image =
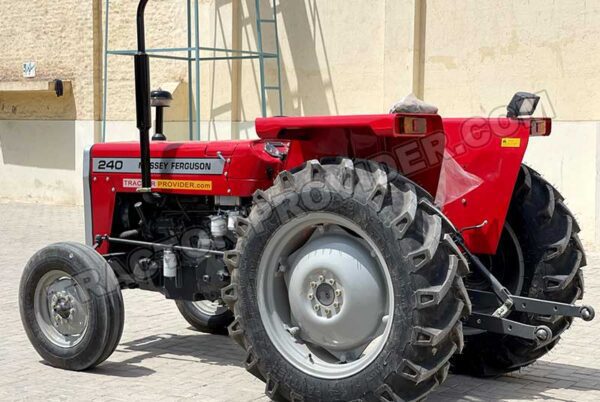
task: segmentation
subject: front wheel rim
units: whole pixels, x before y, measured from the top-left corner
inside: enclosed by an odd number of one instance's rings
[[[72,348],[79,344],[86,334],[89,324],[89,298],[87,293],[72,276],[62,270],[52,270],[43,275],[36,287],[34,294],[34,313],[36,321],[41,331],[50,342],[56,346],[63,348]]]
[[[260,259],[257,281],[257,299],[262,322],[271,341],[283,358],[298,369],[317,378],[330,379],[346,378],[359,372],[373,362],[383,349],[391,332],[394,310],[394,292],[391,278],[385,259],[376,244],[362,228],[348,218],[328,212],[318,212],[296,218],[282,226],[271,236]],[[327,255],[328,251],[336,256]]]

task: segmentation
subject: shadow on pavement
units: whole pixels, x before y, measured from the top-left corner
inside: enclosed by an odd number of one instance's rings
[[[500,377],[488,379],[475,378],[461,375],[450,375],[444,385],[429,395],[428,401],[446,401],[464,398],[491,401],[510,400],[519,399],[526,400],[543,399],[562,400],[560,390],[575,390],[579,392],[600,392],[600,369],[580,366],[542,361],[520,371]],[[568,391],[563,395],[568,396]]]
[[[145,377],[155,373],[155,370],[143,367],[121,362],[105,362],[99,366],[92,369],[87,372],[93,374],[115,377],[134,378]]]
[[[120,361],[109,361],[89,371],[92,373],[104,375],[128,377],[140,377],[154,374],[154,370],[143,367],[143,362],[150,359],[166,359],[184,362],[200,362],[206,364],[224,366],[242,366],[244,351],[227,336],[196,333],[189,335],[170,334],[170,333],[154,335],[119,344],[115,354],[115,358],[126,357]]]

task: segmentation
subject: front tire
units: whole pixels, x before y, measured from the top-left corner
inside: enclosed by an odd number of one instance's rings
[[[461,318],[471,310],[461,276],[467,272],[466,262],[450,238],[443,233],[441,219],[421,207],[432,200],[430,196],[407,179],[371,163],[341,159],[328,164],[311,161],[294,173],[282,172],[268,191],[255,193],[254,205],[248,219],[238,221],[239,238],[236,250],[227,254],[225,260],[232,274],[232,284],[223,290],[223,298],[234,311],[235,319],[230,328],[230,335],[247,350],[245,364],[248,371],[266,383],[266,394],[276,400],[377,401],[413,400],[422,398],[446,378],[450,357],[463,348]]]
[[[21,319],[30,342],[43,359],[55,367],[72,370],[85,370],[96,366],[105,360],[112,354],[119,342],[123,330],[124,320],[123,302],[118,282],[108,263],[92,248],[76,243],[67,242],[50,245],[39,251],[29,260],[22,275],[19,294]]]
[[[583,248],[577,234],[580,230],[575,218],[563,203],[563,198],[558,191],[535,171],[527,166],[522,165],[513,195],[507,219],[510,228],[514,229],[523,257],[523,270],[519,295],[523,296],[566,303],[574,303],[582,298],[584,289],[581,267],[587,265]],[[559,342],[562,333],[570,327],[573,318],[558,316],[544,316],[522,313],[514,313],[508,318],[534,326],[543,325],[549,326],[553,334],[552,340],[540,346],[533,342],[510,336],[492,333],[484,333],[465,337],[465,351],[453,359],[453,371],[480,377],[496,376],[519,369],[532,363],[546,354]],[[502,267],[504,271],[515,269],[516,265]]]

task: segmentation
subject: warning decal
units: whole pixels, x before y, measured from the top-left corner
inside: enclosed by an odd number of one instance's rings
[[[501,147],[506,148],[519,148],[521,144],[521,139],[519,138],[502,138],[501,143]]]
[[[194,180],[175,180],[159,179],[157,180],[152,180],[152,188],[155,189],[189,190],[196,191],[212,191],[212,181],[202,180],[204,181]],[[123,180],[123,188],[137,188],[141,187],[141,179],[133,179],[127,178]]]

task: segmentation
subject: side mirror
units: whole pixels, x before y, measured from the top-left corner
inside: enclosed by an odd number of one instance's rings
[[[540,98],[539,96],[526,92],[517,92],[513,97],[507,107],[507,117],[512,118],[516,118],[522,116],[529,116],[534,113]]]
[[[167,139],[163,132],[163,123],[164,119],[163,114],[163,109],[166,107],[170,107],[171,102],[173,98],[171,93],[167,91],[163,90],[159,88],[159,89],[151,92],[150,102],[151,106],[156,108],[156,116],[155,133],[152,138],[153,141],[164,141]]]

